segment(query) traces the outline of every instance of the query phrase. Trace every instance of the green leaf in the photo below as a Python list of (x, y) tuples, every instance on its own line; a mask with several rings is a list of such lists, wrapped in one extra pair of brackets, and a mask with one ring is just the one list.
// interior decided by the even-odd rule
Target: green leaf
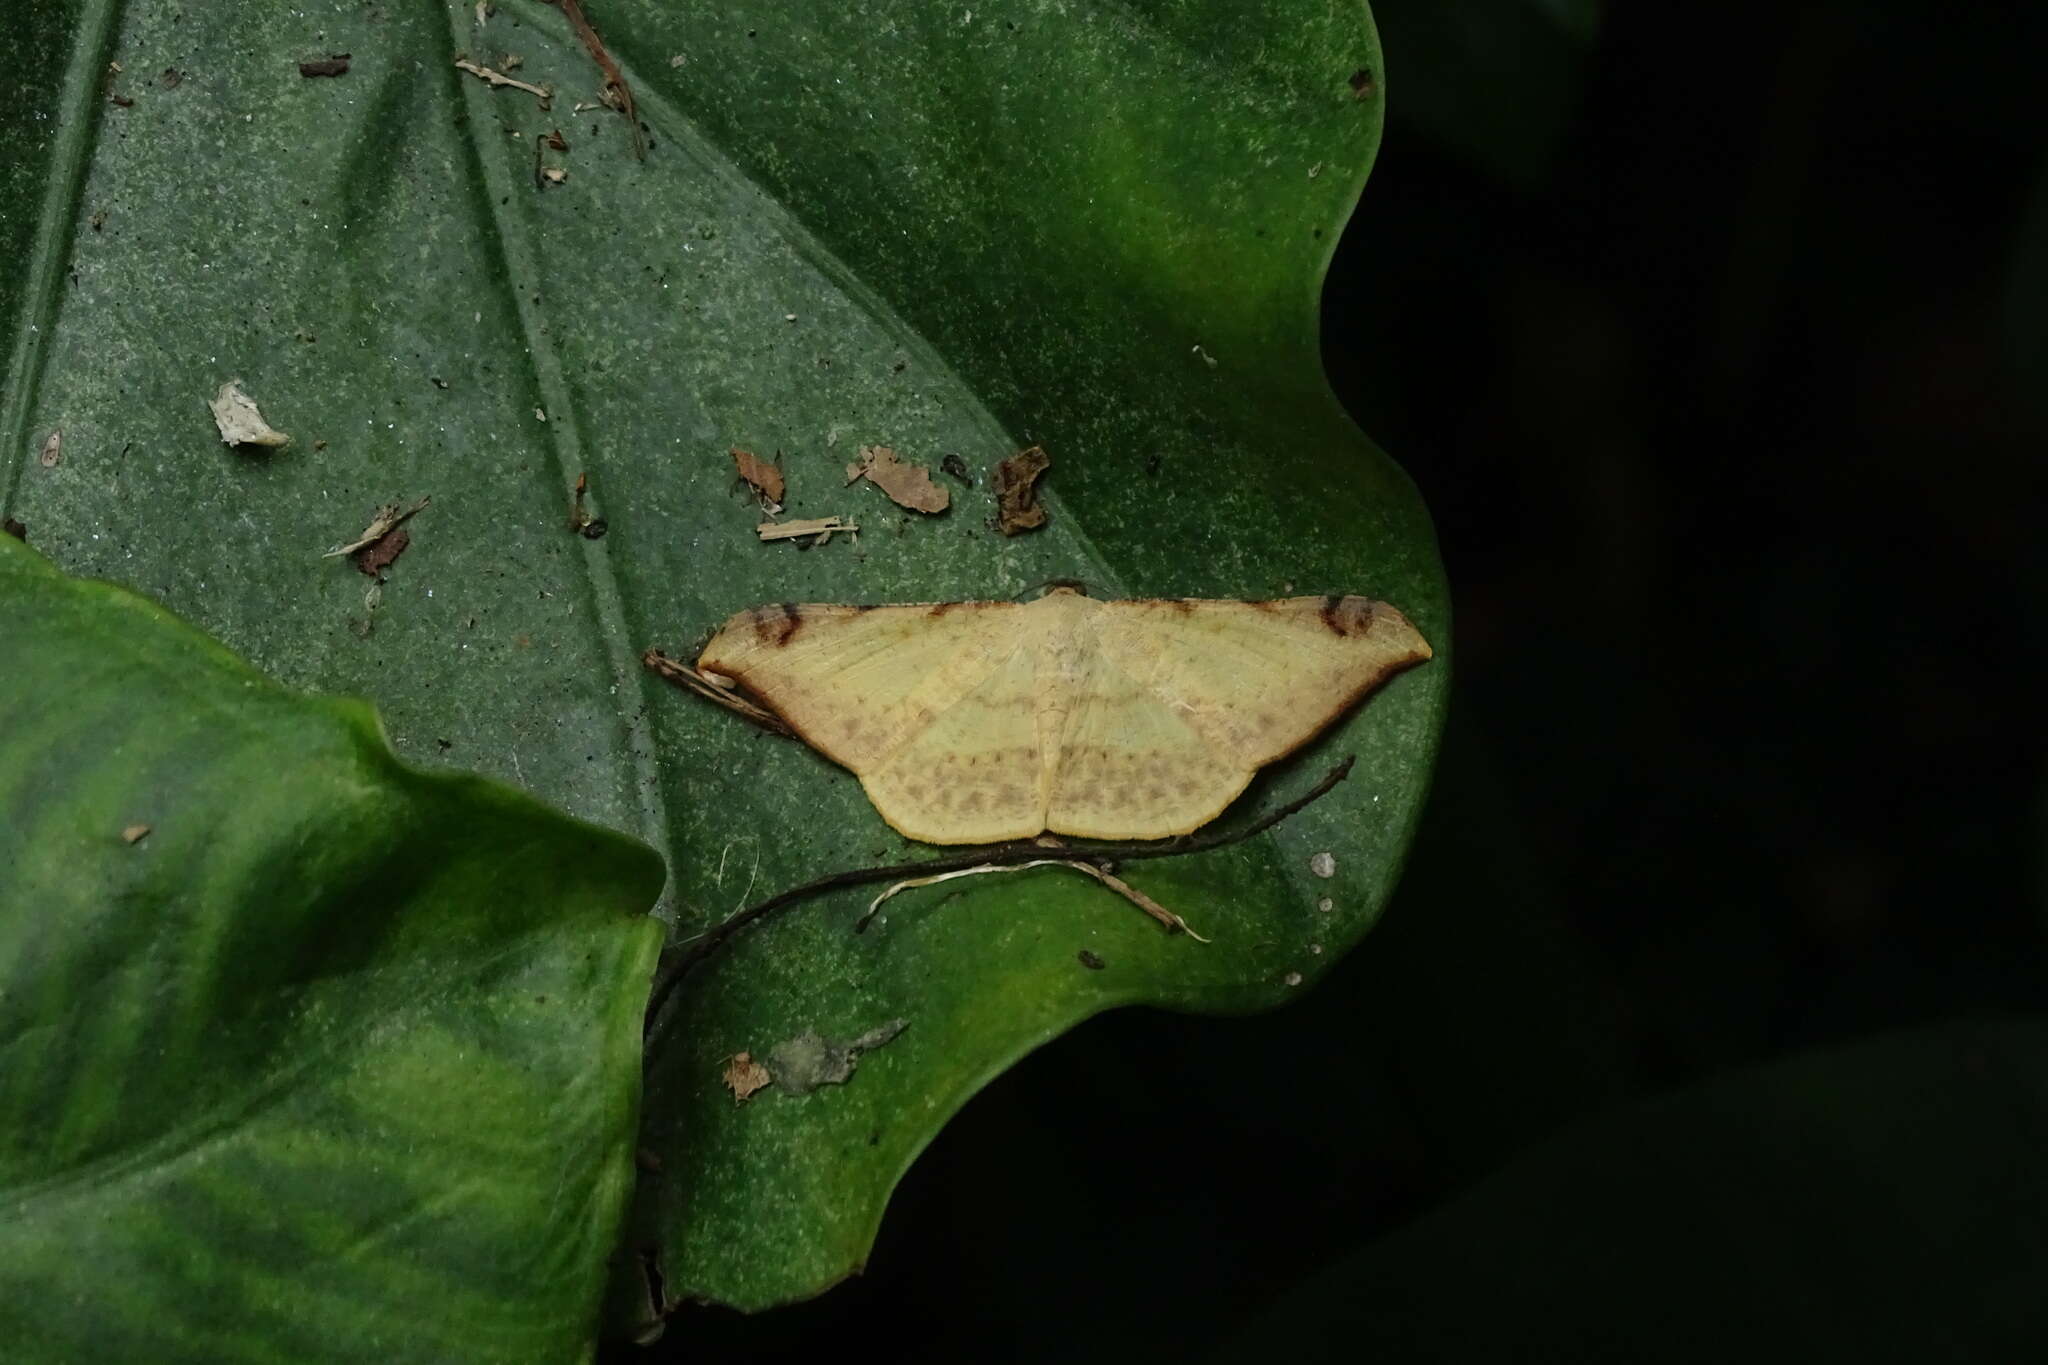
[[(1171, 939), (1103, 888), (1051, 869), (906, 894), (858, 938), (859, 890), (811, 901), (745, 935), (687, 979), (653, 1041), (645, 1142), (661, 1160), (636, 1204), (634, 1248), (658, 1253), (664, 1291), (756, 1307), (812, 1294), (860, 1265), (894, 1182), (947, 1116), (1011, 1060), (1093, 1012), (1134, 1001), (1218, 1012), (1266, 1008), (1299, 994), (1373, 923), (1394, 881), (1426, 784), (1448, 682), (1449, 608), (1428, 518), (1406, 477), (1350, 425), (1321, 380), (1315, 308), (1322, 270), (1377, 147), (1376, 42), (1363, 5), (1198, 3), (801, 6), (586, 2), (633, 90), (651, 145), (642, 162), (559, 8), (507, 0), (479, 27), (473, 4), (394, 0), (280, 12), (254, 0), (183, 7), (82, 5), (39, 60), (68, 71), (60, 94), (6, 116), (47, 191), (19, 291), (1, 423), (0, 502), (58, 562), (153, 592), (289, 683), (375, 696), (401, 755), (486, 771), (665, 850), (676, 938), (817, 874), (912, 856), (841, 769), (651, 679), (636, 662), (649, 645), (683, 657), (730, 611), (764, 601), (936, 601), (1009, 596), (1062, 576), (1110, 596), (1364, 592), (1399, 605), (1439, 651), (1247, 795), (1242, 820), (1356, 753), (1353, 779), (1269, 836), (1199, 858), (1131, 866), (1130, 879), (1215, 940)], [(907, 1027), (840, 1085), (735, 1104), (719, 1080), (725, 1058), (815, 1034), (841, 1043), (900, 1017)], [(783, 456), (790, 516), (852, 515), (862, 535), (813, 548), (757, 543), (759, 510), (733, 476), (728, 446)], [(843, 469), (865, 442), (931, 467), (958, 453), (975, 477), (939, 518), (899, 510)], [(1051, 452), (1046, 529), (1011, 540), (989, 529), (993, 464), (1034, 442)], [(382, 589), (323, 551), (356, 535), (378, 504), (431, 497)], [(270, 456), (225, 450), (204, 402), (234, 378), (294, 444)], [(460, 53), (554, 91), (552, 107), (456, 70)], [(572, 488), (586, 472), (601, 540), (567, 529)], [(304, 79), (298, 60), (348, 51), (346, 76)], [(536, 142), (558, 128), (570, 150), (538, 149), (567, 180), (536, 184)], [(34, 454), (52, 428), (65, 433), (54, 469)]]
[(1411, 1228), (1375, 1243), (1284, 1297), (1214, 1354), (1213, 1361), (1332, 1358), (1338, 1341), (1344, 1357), (1396, 1362), (1485, 1360), (1714, 1362), (1738, 1359), (1896, 1361), (2032, 1359), (2048, 1320), (2040, 1288), (2048, 1268), (2048, 1021), (2023, 1018), (1955, 1023), (1813, 1052), (1702, 1085), (1577, 1125)]
[(110, 585), (69, 580), (12, 538), (0, 537), (0, 635), (11, 651), (0, 693), (0, 1328), (12, 1360), (571, 1360), (586, 1353), (632, 1173), (640, 1012), (659, 927), (644, 914), (662, 874), (650, 850), (479, 779), (423, 774), (396, 761), (365, 705), (289, 694), (154, 604)]

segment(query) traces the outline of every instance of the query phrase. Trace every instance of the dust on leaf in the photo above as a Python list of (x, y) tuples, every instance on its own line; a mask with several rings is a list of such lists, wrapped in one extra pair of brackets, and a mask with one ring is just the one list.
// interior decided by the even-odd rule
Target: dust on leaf
[(1007, 537), (1045, 525), (1049, 515), (1037, 499), (1036, 480), (1049, 468), (1050, 458), (1041, 447), (1034, 446), (1004, 460), (996, 468), (994, 482), (998, 504), (997, 527)]
[(729, 1058), (722, 1075), (722, 1083), (732, 1091), (736, 1105), (744, 1102), (761, 1089), (773, 1083), (774, 1078), (767, 1068), (753, 1058), (749, 1052), (741, 1051)]
[(899, 1035), (907, 1025), (907, 1020), (897, 1018), (843, 1042), (833, 1041), (810, 1029), (777, 1045), (769, 1052), (768, 1063), (776, 1083), (788, 1093), (802, 1096), (825, 1084), (843, 1084), (852, 1076), (862, 1054), (885, 1045)]
[(52, 430), (41, 447), (39, 458), (40, 465), (44, 468), (53, 468), (61, 464), (62, 452), (62, 430)]
[(274, 449), (285, 445), (291, 440), (288, 435), (271, 427), (263, 418), (254, 400), (240, 389), (238, 379), (223, 384), (209, 405), (224, 443), (232, 447), (256, 446)]
[(786, 488), (784, 475), (778, 464), (762, 459), (751, 452), (732, 446), (728, 451), (735, 465), (738, 476), (755, 489), (766, 503), (780, 506), (783, 501)]
[(901, 461), (893, 449), (885, 446), (863, 446), (858, 450), (858, 463), (848, 466), (849, 482), (864, 477), (877, 486), (893, 501), (903, 507), (929, 514), (944, 512), (951, 502), (948, 490), (933, 482), (928, 468)]

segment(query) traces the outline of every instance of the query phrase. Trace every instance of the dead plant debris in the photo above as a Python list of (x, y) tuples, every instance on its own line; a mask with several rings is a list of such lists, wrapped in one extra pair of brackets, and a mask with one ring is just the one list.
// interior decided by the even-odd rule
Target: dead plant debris
[(1043, 526), (1049, 516), (1038, 500), (1036, 481), (1049, 467), (1051, 460), (1041, 447), (1034, 446), (1002, 461), (995, 470), (994, 485), (998, 504), (997, 527), (1004, 535), (1011, 536)]
[(737, 447), (730, 447), (729, 452), (739, 477), (754, 488), (764, 502), (770, 505), (770, 511), (778, 510), (783, 501), (786, 488), (785, 477), (778, 463), (764, 460), (752, 453)]
[(42, 445), (39, 456), (39, 464), (46, 469), (57, 467), (62, 461), (62, 430), (53, 429)]
[(454, 61), (455, 67), (484, 80), (494, 88), (512, 88), (531, 94), (537, 99), (540, 109), (546, 111), (552, 107), (552, 93), (548, 88), (518, 80), (493, 69), (473, 62), (459, 55)]
[(338, 77), (347, 74), (350, 68), (351, 53), (330, 54), (324, 58), (298, 62), (299, 72), (303, 78)]
[(336, 557), (353, 554), (372, 546), (390, 534), (429, 504), (430, 497), (423, 497), (408, 508), (396, 502), (388, 503), (379, 507), (362, 533), (352, 541), (326, 551), (323, 557)]
[(723, 1083), (733, 1094), (736, 1105), (743, 1103), (755, 1093), (773, 1083), (774, 1079), (769, 1070), (745, 1051), (740, 1051), (728, 1058), (722, 1076)]
[(238, 379), (223, 384), (209, 405), (224, 443), (232, 447), (250, 447), (279, 448), (291, 441), (288, 435), (271, 427), (263, 418), (254, 400), (240, 389)]
[(757, 535), (762, 542), (798, 539), (814, 545), (828, 544), (834, 534), (843, 532), (857, 536), (859, 526), (838, 515), (820, 518), (793, 519), (785, 522), (765, 522), (757, 526)]
[(381, 581), (384, 571), (390, 568), (409, 546), (410, 541), (409, 532), (401, 528), (392, 531), (374, 543), (356, 552), (353, 562), (361, 573)]
[(558, 6), (600, 70), (604, 78), (601, 93), (604, 102), (619, 112), (628, 123), (635, 158), (644, 160), (648, 144), (639, 120), (634, 98), (620, 68), (583, 12), (579, 0), (558, 0)]
[(950, 492), (934, 482), (927, 468), (902, 461), (892, 448), (884, 446), (864, 446), (859, 449), (857, 462), (847, 467), (848, 484), (864, 477), (881, 489), (889, 498), (900, 506), (927, 514), (944, 512), (950, 504)]
[(152, 825), (145, 823), (135, 823), (124, 828), (121, 837), (128, 844), (135, 844), (152, 832)]
[(907, 1020), (897, 1018), (840, 1043), (808, 1030), (771, 1048), (767, 1064), (775, 1082), (790, 1095), (805, 1095), (825, 1084), (844, 1084), (852, 1075), (862, 1055), (889, 1043), (907, 1027)]

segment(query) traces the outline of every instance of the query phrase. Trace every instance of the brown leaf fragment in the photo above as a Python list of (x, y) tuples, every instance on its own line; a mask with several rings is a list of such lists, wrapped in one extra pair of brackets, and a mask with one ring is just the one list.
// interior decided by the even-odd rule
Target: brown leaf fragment
[(541, 144), (553, 150), (560, 152), (568, 152), (569, 144), (558, 127), (550, 132), (539, 140)]
[(234, 447), (255, 446), (275, 449), (285, 445), (291, 440), (287, 434), (274, 429), (264, 420), (253, 399), (240, 389), (238, 379), (223, 384), (209, 405), (224, 443)]
[(906, 508), (928, 514), (936, 514), (946, 510), (950, 502), (950, 492), (933, 481), (927, 468), (901, 461), (893, 449), (885, 446), (864, 446), (859, 449), (858, 465), (848, 468), (876, 485), (893, 501)]
[(786, 487), (784, 475), (778, 464), (764, 460), (750, 452), (733, 446), (729, 451), (739, 477), (754, 488), (765, 502), (780, 505), (783, 501)]
[(757, 1092), (773, 1083), (774, 1077), (767, 1068), (753, 1058), (749, 1052), (741, 1051), (728, 1058), (722, 1077), (723, 1084), (732, 1091), (736, 1105), (744, 1102)]
[(26, 525), (17, 519), (10, 516), (0, 520), (0, 531), (26, 543)]
[(121, 837), (128, 844), (135, 844), (148, 835), (152, 829), (152, 825), (145, 823), (135, 823), (124, 828)]
[(347, 74), (350, 68), (351, 53), (329, 54), (326, 58), (298, 62), (299, 72), (303, 78), (338, 77)]
[(55, 468), (61, 463), (62, 453), (62, 430), (52, 430), (41, 447), (39, 458), (40, 465), (44, 468)]
[(1050, 458), (1041, 447), (1034, 446), (1002, 461), (995, 471), (994, 484), (998, 505), (997, 528), (1007, 537), (1045, 525), (1049, 515), (1037, 499), (1036, 480), (1049, 468)]
[(859, 530), (858, 526), (837, 515), (832, 517), (796, 519), (784, 522), (764, 522), (757, 526), (757, 536), (764, 542), (812, 537), (821, 537), (816, 543), (823, 543), (834, 533), (842, 532), (853, 533)]
[(824, 1037), (815, 1031), (807, 1031), (772, 1047), (767, 1060), (774, 1079), (787, 1093), (801, 1096), (827, 1084), (843, 1084), (851, 1077), (862, 1055), (892, 1041), (908, 1024), (899, 1017), (844, 1042), (838, 1042)]
[(374, 543), (356, 552), (354, 562), (359, 571), (368, 576), (379, 578), (402, 555), (409, 545), (409, 533), (400, 527), (384, 536)]
[(374, 545), (428, 505), (431, 498), (424, 497), (410, 507), (403, 507), (397, 502), (382, 505), (375, 512), (370, 522), (356, 539), (325, 552), (324, 557), (335, 557), (352, 554)]

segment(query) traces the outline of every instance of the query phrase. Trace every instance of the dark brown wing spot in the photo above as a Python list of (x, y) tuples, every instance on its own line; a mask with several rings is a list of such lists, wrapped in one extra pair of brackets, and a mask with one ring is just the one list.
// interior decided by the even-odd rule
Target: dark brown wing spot
[(782, 603), (753, 609), (752, 615), (757, 641), (764, 645), (779, 647), (786, 646), (804, 623), (801, 610), (796, 604)]

